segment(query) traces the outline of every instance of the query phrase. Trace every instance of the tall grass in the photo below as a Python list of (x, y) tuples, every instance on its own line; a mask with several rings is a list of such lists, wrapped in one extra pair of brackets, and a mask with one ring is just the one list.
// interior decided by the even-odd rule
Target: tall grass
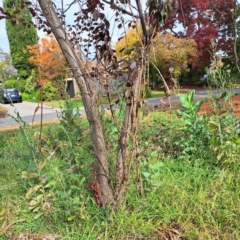
[[(142, 118), (139, 141), (140, 160), (144, 191), (143, 196), (139, 192), (139, 183), (135, 181), (129, 182), (126, 200), (118, 212), (99, 207), (94, 199), (94, 193), (92, 187), (94, 177), (91, 168), (91, 164), (94, 160), (88, 123), (80, 114), (74, 115), (72, 107), (68, 105), (63, 113), (60, 123), (45, 127), (42, 136), (41, 142), (39, 142), (39, 129), (26, 126), (21, 130), (11, 134), (1, 133), (0, 152), (0, 233), (1, 239), (7, 239), (20, 234), (29, 234), (49, 235), (64, 239), (230, 239), (240, 239), (239, 227), (240, 221), (240, 187), (239, 162), (237, 156), (233, 155), (231, 164), (220, 164), (212, 148), (201, 146), (202, 153), (193, 150), (184, 152), (185, 145), (175, 143), (181, 139), (188, 141), (190, 133), (186, 133), (187, 124), (173, 112), (171, 119), (168, 113), (152, 113)], [(108, 123), (109, 133), (114, 134), (114, 128)], [(114, 157), (112, 152), (108, 157)]]

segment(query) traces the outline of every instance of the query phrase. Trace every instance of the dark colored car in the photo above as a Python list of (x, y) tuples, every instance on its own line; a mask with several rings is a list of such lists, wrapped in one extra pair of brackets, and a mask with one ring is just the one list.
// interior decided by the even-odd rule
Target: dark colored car
[(0, 88), (0, 102), (4, 103), (13, 102), (22, 102), (22, 97), (20, 93), (16, 88), (12, 88), (4, 89)]

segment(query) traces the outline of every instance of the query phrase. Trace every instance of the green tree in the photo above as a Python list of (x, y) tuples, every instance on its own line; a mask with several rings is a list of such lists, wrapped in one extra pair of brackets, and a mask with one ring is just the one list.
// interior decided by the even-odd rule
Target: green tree
[[(26, 29), (25, 22), (31, 22), (31, 16), (29, 10), (24, 7), (18, 15), (15, 22), (11, 19), (6, 19), (6, 29), (10, 47), (12, 62), (13, 66), (18, 70), (18, 77), (25, 79), (31, 74), (31, 70), (33, 67), (28, 60), (31, 55), (27, 52), (24, 53), (23, 50), (25, 50), (27, 45), (34, 45), (37, 41), (36, 36), (36, 30), (34, 26), (30, 26)], [(20, 5), (21, 1), (19, 0), (4, 0), (3, 3), (5, 11), (13, 15), (15, 9), (20, 9)]]

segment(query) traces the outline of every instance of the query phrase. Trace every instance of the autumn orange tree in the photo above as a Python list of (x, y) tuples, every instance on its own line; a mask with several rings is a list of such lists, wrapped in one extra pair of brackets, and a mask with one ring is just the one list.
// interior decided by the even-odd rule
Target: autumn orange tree
[(40, 43), (39, 44), (35, 44), (31, 46), (27, 46), (27, 51), (33, 55), (29, 58), (29, 62), (37, 67), (38, 71), (38, 84), (41, 86), (50, 81), (58, 79), (58, 78), (61, 79), (65, 77), (67, 70), (67, 63), (65, 58), (63, 55), (58, 43), (53, 36), (54, 35), (47, 35), (43, 38), (42, 38)]

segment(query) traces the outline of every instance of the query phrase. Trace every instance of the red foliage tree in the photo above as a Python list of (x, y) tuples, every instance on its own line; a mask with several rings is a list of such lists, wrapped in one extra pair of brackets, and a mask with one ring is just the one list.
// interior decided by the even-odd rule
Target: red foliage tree
[[(225, 52), (230, 53), (233, 47), (232, 46), (233, 41), (232, 32), (233, 18), (234, 0), (177, 0), (172, 3), (172, 10), (167, 19), (165, 24), (161, 30), (171, 30), (176, 36), (181, 37), (189, 37), (195, 39), (198, 45), (198, 53), (203, 63), (208, 64), (210, 61), (210, 54), (209, 49), (210, 40), (213, 39), (218, 43), (218, 50), (221, 50)], [(182, 26), (183, 28), (178, 27)]]

